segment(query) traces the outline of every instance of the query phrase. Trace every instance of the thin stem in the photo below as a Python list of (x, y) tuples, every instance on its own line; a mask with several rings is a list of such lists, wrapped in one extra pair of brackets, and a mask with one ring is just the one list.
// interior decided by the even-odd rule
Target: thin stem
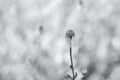
[(71, 66), (70, 66), (72, 70), (73, 78), (73, 80), (75, 80), (74, 69), (72, 56), (72, 48), (71, 39), (70, 41), (70, 54)]

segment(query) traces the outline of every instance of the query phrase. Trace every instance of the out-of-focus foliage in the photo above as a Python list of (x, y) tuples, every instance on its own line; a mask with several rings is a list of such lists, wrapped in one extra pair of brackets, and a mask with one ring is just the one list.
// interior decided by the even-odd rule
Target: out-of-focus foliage
[(81, 71), (86, 68), (88, 72), (86, 78), (88, 80), (119, 80), (120, 78), (120, 26), (120, 22), (119, 24), (120, 18), (120, 5), (119, 7), (120, 1), (118, 0), (85, 0), (80, 4), (80, 0), (0, 0), (0, 80), (64, 80), (67, 73), (71, 74), (71, 71), (69, 67), (70, 63), (69, 54), (69, 46), (65, 39), (65, 34), (67, 29), (73, 29), (76, 35), (73, 41), (73, 52), (75, 71), (77, 71), (78, 75), (76, 80), (80, 80), (82, 76)]

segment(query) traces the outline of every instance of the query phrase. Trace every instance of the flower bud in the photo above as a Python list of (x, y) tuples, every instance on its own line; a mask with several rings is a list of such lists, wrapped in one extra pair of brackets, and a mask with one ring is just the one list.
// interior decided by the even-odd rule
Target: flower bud
[(75, 32), (74, 34), (73, 30), (68, 30), (66, 33), (66, 38), (72, 39), (73, 36), (75, 36)]
[(39, 29), (39, 33), (42, 34), (44, 30), (42, 25), (41, 27), (40, 25)]

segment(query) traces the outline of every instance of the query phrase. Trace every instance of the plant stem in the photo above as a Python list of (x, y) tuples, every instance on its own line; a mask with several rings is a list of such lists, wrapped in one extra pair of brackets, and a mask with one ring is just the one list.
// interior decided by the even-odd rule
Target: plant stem
[(72, 56), (72, 45), (71, 40), (73, 39), (70, 39), (70, 54), (71, 66), (70, 66), (72, 70), (73, 78), (73, 80), (75, 80), (74, 69)]

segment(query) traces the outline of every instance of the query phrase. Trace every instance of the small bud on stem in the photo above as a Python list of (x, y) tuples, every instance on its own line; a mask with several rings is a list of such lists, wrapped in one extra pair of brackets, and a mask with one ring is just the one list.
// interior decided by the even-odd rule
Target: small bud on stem
[(73, 31), (73, 30), (68, 30), (66, 33), (66, 38), (69, 38), (71, 40), (73, 36), (74, 38), (75, 34)]

